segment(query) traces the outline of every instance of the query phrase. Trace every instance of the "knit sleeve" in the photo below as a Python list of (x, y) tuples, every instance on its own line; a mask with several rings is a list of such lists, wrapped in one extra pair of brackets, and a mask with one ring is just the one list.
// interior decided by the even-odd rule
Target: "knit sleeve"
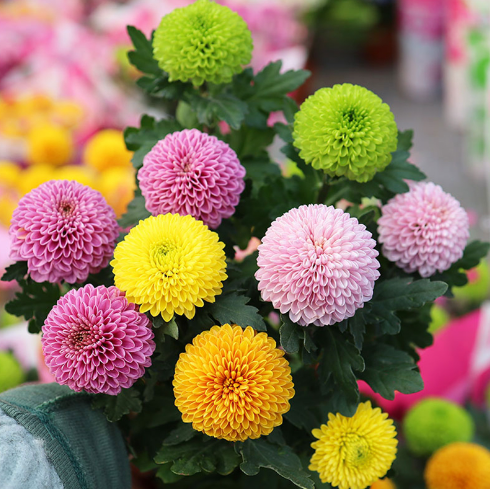
[(8, 416), (0, 409), (0, 479), (3, 489), (63, 489), (63, 485), (56, 471), (46, 455), (42, 440), (34, 438), (27, 430), (12, 418)]

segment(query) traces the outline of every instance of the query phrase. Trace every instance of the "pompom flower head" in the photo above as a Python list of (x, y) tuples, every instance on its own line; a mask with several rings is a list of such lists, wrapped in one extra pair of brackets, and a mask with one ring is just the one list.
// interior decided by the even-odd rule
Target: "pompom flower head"
[(114, 212), (104, 199), (100, 193), (75, 181), (57, 180), (45, 182), (23, 197), (13, 215), (9, 232), (12, 238), (10, 257), (16, 261), (27, 261), (29, 274), (34, 281), (40, 282), (44, 281), (57, 282), (64, 280), (71, 283), (85, 281), (90, 273), (95, 273), (107, 266), (112, 255), (119, 230)]
[(42, 345), (46, 364), (59, 384), (67, 384), (72, 390), (116, 395), (124, 388), (132, 386), (136, 380), (143, 376), (146, 368), (151, 365), (151, 356), (155, 349), (154, 337), (149, 320), (145, 315), (139, 312), (136, 305), (128, 302), (123, 293), (114, 286), (108, 288), (104, 286), (94, 287), (89, 284), (82, 288), (69, 291), (66, 295), (60, 298), (49, 314), (42, 328)]
[(394, 117), (388, 105), (372, 92), (358, 85), (345, 84), (321, 89), (307, 99), (295, 116), (293, 136), (295, 145), (300, 151), (300, 156), (315, 168), (323, 170), (330, 176), (345, 176), (349, 179), (364, 182), (373, 178), (376, 172), (383, 171), (392, 159), (391, 152), (396, 151), (398, 132)]
[(99, 171), (103, 171), (107, 169), (116, 167), (131, 168), (131, 162), (132, 152), (128, 151), (125, 145), (122, 131), (111, 129), (106, 129), (98, 132), (88, 141), (84, 149), (84, 160), (87, 165)]
[(15, 387), (24, 382), (25, 378), (24, 373), (21, 366), (12, 353), (4, 351), (0, 351), (0, 393)]
[(145, 157), (138, 176), (142, 193), (145, 198), (146, 208), (154, 215), (169, 213), (189, 214), (214, 229), (219, 226), (223, 218), (229, 218), (234, 212), (244, 186), (245, 168), (241, 165), (234, 151), (225, 143), (196, 129), (186, 130), (165, 136), (163, 140), (159, 141)]
[(372, 297), (375, 280), (379, 277), (376, 244), (366, 228), (344, 211), (323, 205), (305, 205), (291, 210), (274, 221), (269, 228), (259, 247), (258, 264), (259, 268), (255, 275), (259, 283), (258, 287), (264, 300), (269, 301), (283, 314), (288, 313), (292, 321), (304, 326), (311, 324), (319, 326), (330, 325), (353, 316), (356, 310)]
[(202, 85), (205, 81), (218, 84), (230, 82), (234, 74), (242, 71), (242, 66), (248, 64), (251, 60), (253, 44), (251, 34), (244, 20), (229, 8), (208, 0), (199, 0), (186, 7), (176, 9), (164, 17), (155, 32), (153, 43), (153, 53), (161, 68), (168, 72), (170, 81), (179, 80), (185, 82), (190, 81), (196, 86)]
[(199, 334), (180, 356), (176, 366), (174, 381), (175, 404), (181, 412), (183, 421), (192, 424), (194, 429), (206, 433), (207, 435), (232, 441), (241, 441), (270, 434), (273, 428), (282, 424), (282, 415), (290, 409), (289, 401), (294, 395), (293, 385), (288, 362), (284, 358), (284, 352), (276, 347), (276, 342), (265, 333), (258, 333), (249, 326), (244, 330), (239, 326), (225, 324)]
[(128, 300), (140, 305), (140, 312), (150, 311), (153, 316), (161, 315), (165, 321), (169, 321), (175, 314), (184, 315), (191, 320), (195, 314), (195, 307), (203, 307), (204, 301), (215, 302), (215, 296), (221, 294), (222, 282), (227, 278), (224, 245), (220, 242), (217, 234), (211, 231), (201, 222), (190, 216), (181, 216), (177, 214), (166, 214), (147, 218), (134, 227), (124, 239), (117, 245), (111, 265), (113, 266), (116, 286), (125, 292)]
[(57, 166), (68, 163), (73, 156), (74, 152), (74, 145), (70, 132), (63, 127), (49, 124), (46, 124), (37, 126), (30, 131), (27, 138), (28, 151), (27, 158), (28, 162), (32, 164), (45, 164)]
[(378, 219), (379, 242), (383, 244), (382, 251), (384, 256), (408, 273), (418, 271), (422, 277), (429, 277), (437, 271), (442, 272), (449, 269), (451, 265), (461, 258), (469, 236), (469, 222), (467, 214), (456, 199), (449, 194), (444, 192), (441, 187), (430, 182), (412, 184), (409, 192), (397, 195), (382, 207), (382, 216)]
[(472, 443), (453, 443), (438, 450), (429, 460), (425, 468), (424, 476), (427, 489), (488, 489), (490, 486), (490, 451), (483, 447)]
[(327, 425), (322, 425), (320, 429), (313, 429), (313, 436), (319, 439), (310, 445), (316, 450), (310, 461), (310, 470), (319, 472), (321, 480), (341, 489), (365, 489), (387, 473), (396, 457), (397, 447), (396, 431), (392, 420), (378, 408), (373, 409), (369, 401), (359, 405), (353, 417), (346, 417), (340, 414), (329, 414), (329, 421)]
[(403, 428), (409, 449), (415, 454), (421, 456), (429, 455), (441, 447), (454, 442), (469, 442), (473, 437), (475, 427), (472, 419), (468, 412), (455, 403), (443, 399), (433, 398), (428, 398), (421, 401), (410, 409), (404, 419)]

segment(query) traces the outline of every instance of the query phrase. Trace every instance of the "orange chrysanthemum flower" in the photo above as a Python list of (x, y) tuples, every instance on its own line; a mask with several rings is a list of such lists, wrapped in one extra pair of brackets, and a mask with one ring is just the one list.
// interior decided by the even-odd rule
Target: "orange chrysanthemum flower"
[(475, 444), (470, 443), (456, 442), (441, 448), (430, 458), (426, 466), (424, 475), (426, 483), (428, 489), (488, 489), (490, 486), (490, 451), (483, 447)]
[(380, 479), (372, 484), (369, 489), (396, 489), (396, 487), (394, 483), (388, 478), (383, 478), (385, 479)]
[(222, 326), (216, 326), (196, 336), (191, 344), (186, 345), (186, 352), (181, 354), (176, 366), (174, 381), (175, 404), (181, 412), (183, 421), (192, 423), (194, 429), (206, 433), (207, 435), (232, 441), (244, 441), (249, 438), (253, 439), (270, 434), (273, 428), (282, 424), (282, 415), (290, 409), (289, 401), (294, 395), (293, 385), (288, 362), (284, 358), (284, 352), (276, 347), (276, 342), (265, 333), (258, 333), (249, 326), (244, 330), (239, 326), (226, 324)]

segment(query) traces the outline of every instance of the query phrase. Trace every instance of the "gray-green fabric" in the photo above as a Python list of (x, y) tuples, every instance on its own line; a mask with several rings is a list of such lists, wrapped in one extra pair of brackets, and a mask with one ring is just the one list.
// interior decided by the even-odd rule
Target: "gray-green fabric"
[(130, 471), (127, 453), (122, 436), (116, 425), (108, 422), (100, 411), (92, 409), (89, 395), (75, 393), (67, 387), (56, 384), (44, 384), (23, 386), (0, 394), (0, 409), (22, 426), (37, 439), (42, 441), (48, 459), (53, 465), (65, 489), (130, 489), (131, 484)]

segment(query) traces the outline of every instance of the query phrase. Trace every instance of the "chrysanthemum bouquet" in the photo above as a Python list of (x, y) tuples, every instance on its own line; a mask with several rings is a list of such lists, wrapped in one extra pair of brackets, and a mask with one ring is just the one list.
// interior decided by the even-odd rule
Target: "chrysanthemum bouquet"
[[(395, 391), (411, 394), (424, 388), (417, 366), (417, 349), (431, 345), (428, 327), (432, 302), (466, 280), (463, 270), (476, 266), (489, 246), (468, 240), (468, 217), (457, 201), (435, 184), (420, 182), (426, 176), (408, 161), (412, 132), (399, 132), (389, 107), (366, 88), (345, 84), (319, 90), (299, 107), (287, 94), (297, 89), (309, 75), (306, 71), (281, 72), (281, 62), (273, 62), (258, 73), (244, 67), (251, 59), (252, 41), (245, 22), (231, 10), (207, 0), (199, 0), (164, 17), (150, 40), (132, 27), (127, 28), (135, 46), (128, 59), (144, 74), (137, 83), (155, 103), (165, 105), (170, 115), (160, 121), (144, 114), (140, 127), (129, 127), (124, 134), (137, 171), (138, 191), (120, 222), (98, 192), (75, 182), (47, 182), (24, 197), (14, 213), (11, 229), (13, 264), (3, 280), (17, 279), (22, 289), (6, 310), (26, 317), (31, 333), (41, 333), (45, 360), (57, 382), (94, 395), (94, 407), (103, 409), (110, 420), (120, 422), (135, 466), (179, 487), (243, 487), (251, 482), (258, 487), (332, 487), (363, 489), (386, 476), (397, 454), (396, 430), (388, 416), (361, 398), (357, 381), (363, 381), (385, 398), (392, 399)], [(285, 177), (266, 149), (277, 136), (285, 142), (282, 151), (297, 167), (293, 177)], [(267, 124), (272, 112), (284, 115), (284, 123)], [(257, 250), (243, 256), (253, 237), (261, 242)]]

